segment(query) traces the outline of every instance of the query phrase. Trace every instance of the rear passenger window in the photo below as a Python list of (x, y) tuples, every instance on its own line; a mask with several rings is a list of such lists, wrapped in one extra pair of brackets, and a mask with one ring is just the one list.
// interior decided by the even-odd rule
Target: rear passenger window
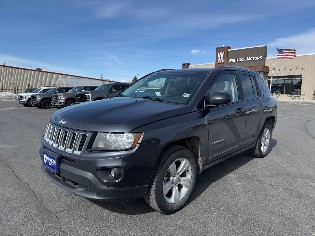
[(262, 92), (262, 96), (271, 96), (270, 91), (266, 82), (262, 76), (258, 75), (256, 78), (258, 84), (261, 92)]
[(244, 100), (251, 100), (255, 98), (253, 87), (253, 85), (249, 76), (250, 75), (241, 74), (240, 77), (242, 88), (243, 90)]

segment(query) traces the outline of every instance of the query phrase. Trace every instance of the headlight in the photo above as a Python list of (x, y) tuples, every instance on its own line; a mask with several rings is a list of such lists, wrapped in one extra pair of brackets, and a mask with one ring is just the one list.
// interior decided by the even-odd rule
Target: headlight
[(63, 100), (64, 100), (64, 96), (62, 95), (58, 95), (58, 99)]
[(90, 102), (91, 100), (91, 95), (92, 94), (88, 93), (84, 95), (86, 96), (86, 97)]
[(40, 96), (38, 94), (36, 97), (36, 100), (40, 100)]
[(92, 150), (100, 151), (111, 150), (121, 151), (124, 150), (130, 150), (136, 148), (141, 141), (143, 136), (143, 133), (98, 133), (95, 140), (93, 144)]

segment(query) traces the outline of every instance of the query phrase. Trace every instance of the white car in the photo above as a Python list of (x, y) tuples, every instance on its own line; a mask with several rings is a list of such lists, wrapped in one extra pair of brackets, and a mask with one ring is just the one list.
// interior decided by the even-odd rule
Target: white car
[(24, 105), (24, 106), (28, 107), (32, 106), (31, 101), (31, 96), (34, 94), (41, 93), (45, 93), (52, 88), (56, 88), (54, 87), (40, 87), (42, 88), (37, 88), (37, 89), (30, 93), (24, 93), (18, 94), (18, 101), (19, 103)]

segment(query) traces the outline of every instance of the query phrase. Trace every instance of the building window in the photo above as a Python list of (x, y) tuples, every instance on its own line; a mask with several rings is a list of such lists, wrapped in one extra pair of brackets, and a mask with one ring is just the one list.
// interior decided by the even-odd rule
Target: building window
[(271, 89), (271, 93), (282, 94), (301, 94), (301, 90), (302, 80), (301, 78), (295, 78), (297, 77), (292, 78), (284, 77), (275, 77), (277, 78), (273, 78), (272, 83)]

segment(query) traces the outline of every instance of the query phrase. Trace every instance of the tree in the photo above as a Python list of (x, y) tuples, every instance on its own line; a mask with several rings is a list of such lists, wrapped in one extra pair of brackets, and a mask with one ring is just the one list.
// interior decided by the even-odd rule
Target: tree
[(132, 83), (134, 83), (138, 81), (138, 80), (137, 76), (134, 76), (133, 80), (132, 78)]

